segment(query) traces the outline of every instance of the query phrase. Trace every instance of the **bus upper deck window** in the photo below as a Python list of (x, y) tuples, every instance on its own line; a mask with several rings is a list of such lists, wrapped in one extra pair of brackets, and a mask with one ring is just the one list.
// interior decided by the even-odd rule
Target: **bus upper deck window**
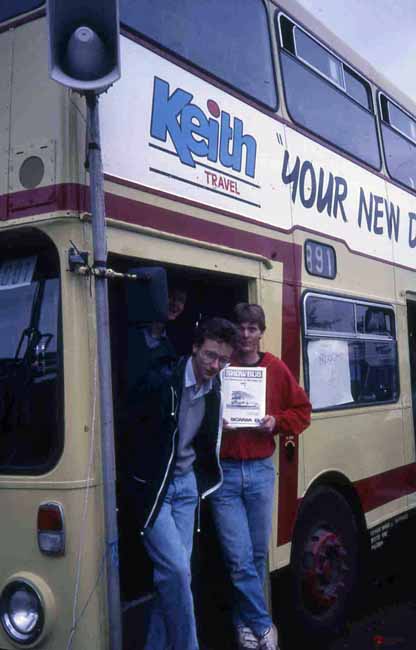
[(388, 109), (389, 121), (391, 125), (403, 134), (415, 142), (416, 142), (416, 121), (411, 118), (405, 112), (400, 109), (394, 104), (388, 101)]
[(327, 49), (320, 44), (296, 25), (292, 23), (285, 16), (281, 16), (280, 21), (281, 36), (283, 47), (289, 51), (302, 61), (312, 68), (317, 71), (342, 90), (353, 99), (366, 109), (372, 110), (372, 106), (370, 90), (368, 84)]
[(0, 22), (4, 22), (22, 14), (31, 11), (40, 7), (44, 4), (44, 0), (3, 0), (0, 4)]
[(391, 178), (401, 183), (412, 190), (416, 191), (416, 119), (401, 108), (382, 93), (379, 93), (379, 103), (381, 122), (381, 129), (386, 161), (387, 170)]
[(375, 114), (371, 94), (371, 87), (367, 81), (327, 47), (283, 14), (276, 12), (276, 26), (279, 32), (280, 44), (280, 58), (283, 82), (288, 113), (293, 121), (348, 154), (378, 170), (382, 168)]
[(347, 94), (360, 104), (365, 108), (372, 110), (371, 94), (370, 93), (369, 88), (355, 73), (344, 66), (344, 74)]
[(342, 66), (341, 62), (329, 53), (326, 49), (321, 46), (304, 32), (295, 26), (294, 33), (296, 54), (301, 59), (319, 71), (337, 85), (343, 88), (345, 86)]
[(277, 92), (274, 74), (270, 36), (266, 8), (263, 0), (211, 0), (203, 2), (199, 0), (120, 0), (120, 13), (121, 23), (126, 27), (221, 80), (245, 94), (272, 109), (277, 109)]

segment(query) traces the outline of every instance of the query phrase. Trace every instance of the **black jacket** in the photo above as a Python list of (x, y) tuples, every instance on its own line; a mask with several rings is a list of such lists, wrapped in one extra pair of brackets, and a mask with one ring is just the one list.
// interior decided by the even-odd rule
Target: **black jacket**
[[(130, 399), (128, 442), (125, 450), (127, 457), (126, 463), (127, 475), (124, 482), (137, 524), (142, 531), (154, 522), (158, 514), (174, 471), (179, 432), (177, 425), (187, 358), (183, 358), (177, 363), (169, 379), (154, 368), (149, 373), (146, 381), (137, 386)], [(220, 437), (220, 380), (216, 377), (210, 392), (205, 395), (205, 412), (203, 420), (194, 441), (196, 457), (194, 465), (199, 494), (203, 498), (219, 486), (222, 480), (222, 473), (219, 459)]]

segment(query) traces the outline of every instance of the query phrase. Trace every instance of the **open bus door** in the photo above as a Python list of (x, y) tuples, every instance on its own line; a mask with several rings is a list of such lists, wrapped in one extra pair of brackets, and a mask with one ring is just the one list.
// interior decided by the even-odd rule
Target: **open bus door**
[[(194, 595), (199, 635), (202, 647), (214, 650), (230, 646), (232, 640), (230, 592), (219, 546), (207, 503), (203, 503), (201, 509), (201, 533), (195, 532), (192, 566)], [(121, 484), (123, 471), (123, 423), (127, 415), (123, 411), (134, 365), (140, 361), (135, 354), (134, 337), (138, 325), (148, 323), (155, 316), (149, 317), (149, 302), (153, 297), (143, 294), (143, 288), (133, 283), (109, 283), (110, 326), (111, 336), (116, 447), (117, 453), (117, 482)], [(189, 354), (191, 350), (193, 331), (197, 323), (205, 318), (216, 316), (231, 318), (234, 305), (239, 302), (248, 300), (248, 280), (239, 277), (213, 272), (166, 266), (168, 285), (186, 288), (187, 300), (183, 314), (175, 321), (167, 324), (167, 333), (179, 356)], [(119, 489), (118, 512), (120, 548), (120, 575), (123, 618), (123, 649), (128, 650), (144, 647), (149, 612), (153, 595), (152, 568), (122, 494)], [(121, 271), (136, 271), (142, 267), (137, 261), (115, 258), (110, 261), (111, 267)], [(148, 273), (153, 271), (147, 260), (143, 265)], [(159, 284), (159, 297), (165, 290)], [(154, 273), (161, 266), (155, 262)], [(215, 619), (215, 630), (211, 624)], [(211, 640), (216, 639), (217, 646)]]

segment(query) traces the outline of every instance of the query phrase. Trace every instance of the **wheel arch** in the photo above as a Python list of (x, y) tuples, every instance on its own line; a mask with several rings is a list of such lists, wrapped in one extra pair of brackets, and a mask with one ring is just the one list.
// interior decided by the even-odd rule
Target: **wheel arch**
[(314, 480), (308, 487), (303, 497), (299, 507), (293, 533), (295, 537), (296, 533), (297, 523), (301, 514), (307, 506), (310, 499), (320, 487), (329, 487), (336, 490), (344, 497), (351, 509), (355, 517), (363, 546), (363, 548), (369, 549), (369, 534), (361, 502), (357, 492), (352, 482), (343, 473), (336, 471), (328, 471), (318, 476)]

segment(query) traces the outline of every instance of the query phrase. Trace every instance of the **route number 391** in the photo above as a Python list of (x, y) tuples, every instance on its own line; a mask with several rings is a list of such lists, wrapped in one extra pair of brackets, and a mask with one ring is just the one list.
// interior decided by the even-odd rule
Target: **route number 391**
[(332, 246), (327, 245), (310, 240), (306, 240), (305, 245), (305, 266), (309, 274), (330, 279), (334, 279), (336, 275), (336, 258), (335, 251)]

